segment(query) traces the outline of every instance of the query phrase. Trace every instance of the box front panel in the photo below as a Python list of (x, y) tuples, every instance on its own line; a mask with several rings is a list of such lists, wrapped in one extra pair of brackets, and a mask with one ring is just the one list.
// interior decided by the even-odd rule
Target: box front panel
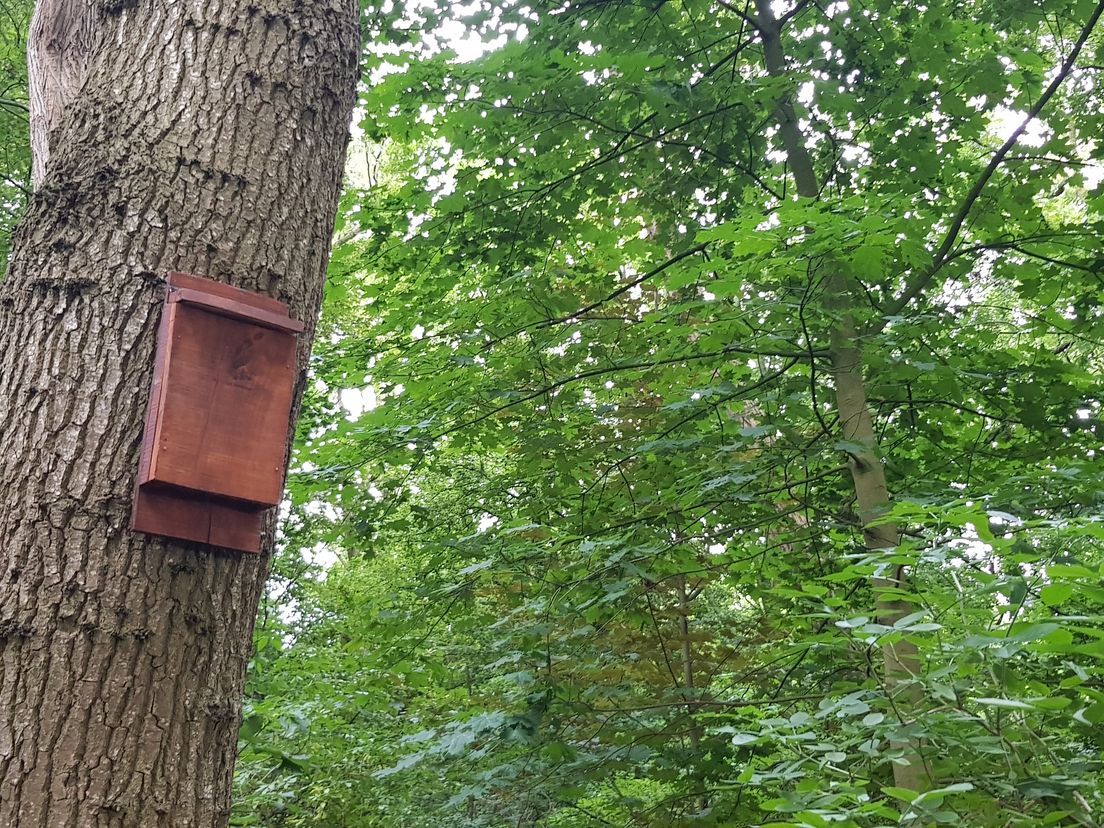
[(276, 505), (280, 499), (295, 368), (295, 338), (292, 334), (206, 311), (194, 305), (177, 304), (170, 333), (172, 358), (165, 364), (159, 406), (157, 435), (147, 480), (266, 506)]

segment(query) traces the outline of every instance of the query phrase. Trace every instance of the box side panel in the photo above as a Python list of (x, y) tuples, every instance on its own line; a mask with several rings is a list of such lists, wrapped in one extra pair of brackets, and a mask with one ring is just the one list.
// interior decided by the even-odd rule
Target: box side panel
[(166, 367), (171, 358), (172, 330), (177, 305), (167, 303), (164, 307), (159, 325), (155, 356), (154, 369), (141, 449), (138, 480), (140, 485), (153, 479), (158, 436), (163, 408), (163, 396)]

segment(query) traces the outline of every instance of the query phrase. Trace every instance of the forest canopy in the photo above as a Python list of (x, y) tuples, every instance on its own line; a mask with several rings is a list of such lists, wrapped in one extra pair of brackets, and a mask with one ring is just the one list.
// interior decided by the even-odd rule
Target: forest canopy
[[(1081, 0), (583, 0), (554, 3), (390, 1), (363, 9), (363, 80), (347, 177), (269, 589), (258, 618), (240, 741), (233, 826), (549, 826), (1098, 826), (1104, 818), (1104, 415), (1101, 410), (1104, 357), (1104, 3)], [(29, 3), (5, 3), (0, 21), (0, 230), (21, 211), (28, 179), (22, 40)]]

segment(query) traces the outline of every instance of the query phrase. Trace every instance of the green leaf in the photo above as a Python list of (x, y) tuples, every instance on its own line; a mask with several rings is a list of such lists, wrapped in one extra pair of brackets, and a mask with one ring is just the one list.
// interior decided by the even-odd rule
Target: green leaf
[(903, 788), (889, 786), (881, 788), (882, 792), (887, 795), (910, 804), (919, 796), (918, 792)]
[(1041, 599), (1047, 604), (1051, 606), (1057, 606), (1065, 602), (1072, 596), (1074, 589), (1074, 584), (1064, 583), (1046, 585), (1040, 591)]
[(1035, 709), (1032, 705), (1023, 701), (1003, 698), (983, 698), (974, 698), (977, 703), (989, 706), (1031, 711)]

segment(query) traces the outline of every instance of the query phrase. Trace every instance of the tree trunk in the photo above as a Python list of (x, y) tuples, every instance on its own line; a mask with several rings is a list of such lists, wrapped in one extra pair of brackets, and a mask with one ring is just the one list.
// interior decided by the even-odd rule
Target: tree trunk
[(86, 77), (89, 60), (93, 55), (99, 30), (97, 23), (99, 15), (91, 0), (38, 0), (32, 17), (28, 39), (28, 81), (32, 159), (32, 181), (37, 187), (44, 178), (50, 155), (49, 137), (75, 99)]
[[(863, 358), (860, 342), (847, 302), (852, 293), (844, 278), (829, 279), (829, 302), (841, 315), (832, 333), (831, 356), (839, 419), (844, 440), (862, 449), (850, 454), (848, 460), (866, 547), (873, 551), (893, 551), (900, 543), (899, 529), (894, 523), (878, 522), (890, 504), (890, 496), (867, 398), (862, 370)], [(922, 700), (922, 688), (919, 683), (921, 664), (917, 646), (905, 638), (881, 644), (886, 694), (901, 724), (909, 724)], [(912, 604), (891, 594), (909, 588), (908, 573), (903, 565), (890, 565), (888, 570), (872, 580), (876, 596), (877, 622), (890, 627), (913, 611)], [(930, 771), (917, 743), (896, 739), (891, 746), (900, 752), (905, 763), (893, 763), (895, 786), (917, 791), (930, 788)]]
[(50, 132), (50, 162), (17, 236), (8, 278), (0, 289), (0, 528), (5, 544), (0, 575), (0, 825), (51, 828), (71, 826), (226, 826), (243, 682), (268, 555), (254, 556), (133, 534), (128, 525), (166, 272), (185, 270), (278, 298), (308, 325), (297, 354), (303, 372), (318, 311), (355, 92), (358, 39), (356, 0), (97, 0), (97, 44), (79, 88)]
[[(897, 526), (887, 523), (870, 526), (890, 505), (889, 491), (867, 400), (861, 342), (852, 317), (852, 310), (858, 303), (859, 287), (835, 272), (825, 280), (824, 308), (837, 316), (832, 328), (830, 353), (837, 408), (843, 439), (862, 448), (847, 457), (866, 548), (874, 552), (897, 548), (900, 538)], [(921, 696), (917, 681), (921, 667), (917, 647), (904, 639), (881, 646), (887, 695), (902, 724), (908, 723)], [(779, 130), (799, 197), (813, 199), (819, 198), (819, 187), (813, 163), (802, 136), (792, 102), (785, 96), (778, 105)], [(779, 27), (770, 0), (756, 0), (757, 22), (763, 42), (764, 62), (770, 76), (783, 77), (786, 71)], [(891, 626), (911, 611), (907, 602), (884, 596), (883, 590), (908, 588), (908, 574), (903, 566), (895, 566), (892, 573), (873, 579), (879, 623)], [(930, 771), (924, 763), (917, 744), (901, 740), (892, 744), (906, 762), (893, 764), (895, 786), (916, 791), (930, 788)], [(836, 263), (828, 262), (824, 266), (831, 269)]]
[(690, 623), (691, 603), (693, 599), (688, 588), (686, 574), (681, 574), (676, 581), (677, 606), (680, 649), (680, 661), (682, 669), (682, 685), (686, 700), (691, 745), (697, 750), (701, 740), (701, 731), (694, 718), (698, 709), (694, 667), (693, 646), (691, 638)]

